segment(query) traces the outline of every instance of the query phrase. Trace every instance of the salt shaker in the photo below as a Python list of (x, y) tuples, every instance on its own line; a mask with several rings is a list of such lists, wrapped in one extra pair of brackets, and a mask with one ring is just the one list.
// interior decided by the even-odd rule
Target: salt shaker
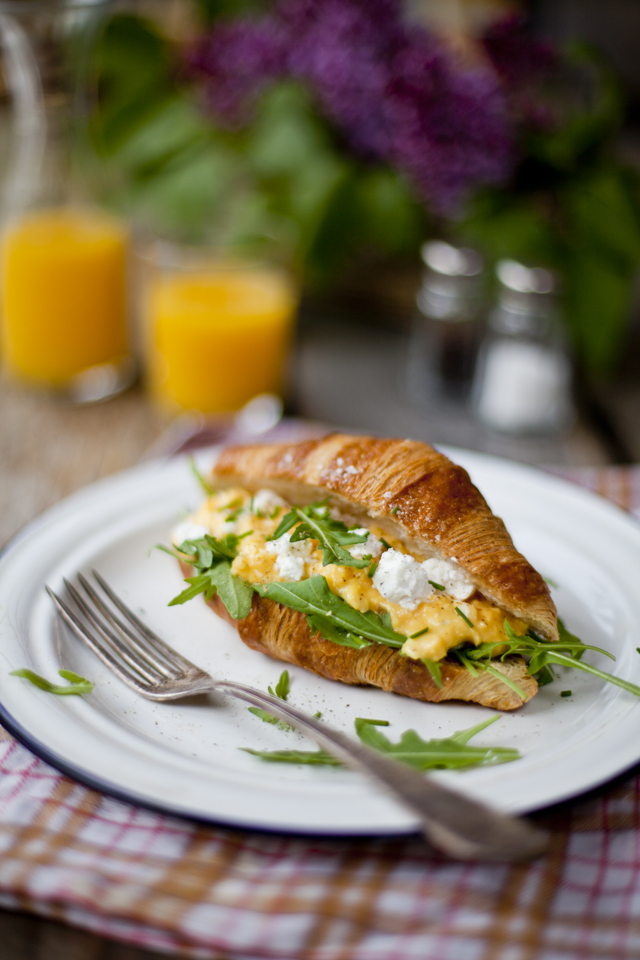
[(499, 285), (497, 303), (489, 317), (487, 335), (479, 355), (473, 389), (473, 406), (478, 419), (495, 430), (517, 434), (552, 434), (568, 428), (573, 415), (571, 396), (571, 368), (555, 302), (556, 278), (546, 269), (527, 266), (514, 260), (500, 260), (496, 268)]
[(475, 250), (455, 246), (440, 240), (425, 243), (420, 250), (426, 268), (417, 298), (417, 310), (413, 323), (407, 367), (407, 390), (411, 399), (419, 403), (439, 400), (466, 401), (469, 394), (480, 336), (480, 321), (483, 298), (483, 265), (481, 257)]

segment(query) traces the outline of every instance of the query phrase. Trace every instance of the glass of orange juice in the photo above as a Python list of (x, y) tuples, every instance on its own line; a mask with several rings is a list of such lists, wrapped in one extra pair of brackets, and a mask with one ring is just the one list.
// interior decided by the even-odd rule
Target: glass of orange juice
[(97, 88), (95, 47), (108, 7), (108, 0), (19, 0), (0, 0), (0, 43), (2, 174), (0, 181), (0, 334), (3, 370), (13, 379), (52, 390), (79, 402), (103, 399), (119, 391), (131, 381), (133, 372), (127, 333), (127, 231), (122, 223), (92, 205), (87, 170), (80, 174), (80, 158), (86, 155), (88, 114)]
[(14, 379), (62, 392), (78, 400), (100, 399), (115, 392), (127, 383), (132, 373), (127, 331), (127, 257), (128, 233), (122, 223), (93, 208), (63, 206), (38, 209), (15, 219), (6, 226), (0, 244), (0, 326), (4, 369)]
[(158, 242), (142, 254), (141, 298), (145, 345), (146, 379), (152, 396), (162, 409), (173, 414), (195, 410), (205, 414), (236, 411), (258, 393), (282, 393), (297, 303), (297, 287), (287, 270), (277, 264), (238, 256), (218, 250), (193, 249)]

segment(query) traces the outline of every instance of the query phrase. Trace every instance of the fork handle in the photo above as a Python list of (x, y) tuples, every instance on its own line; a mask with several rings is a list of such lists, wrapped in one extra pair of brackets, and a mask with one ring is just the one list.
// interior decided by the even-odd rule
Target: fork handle
[(502, 860), (506, 861), (531, 859), (543, 854), (548, 842), (548, 834), (524, 820), (496, 811), (477, 801), (470, 799), (399, 762), (310, 717), (288, 703), (250, 687), (230, 681), (215, 681), (215, 689), (265, 709), (310, 735), (319, 745), (349, 767), (376, 781), (420, 821), (422, 833), (437, 848), (458, 859)]

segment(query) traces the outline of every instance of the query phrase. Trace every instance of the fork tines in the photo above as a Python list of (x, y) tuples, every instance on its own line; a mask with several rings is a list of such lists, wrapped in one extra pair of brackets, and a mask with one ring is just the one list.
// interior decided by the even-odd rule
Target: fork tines
[(76, 608), (72, 607), (47, 586), (47, 590), (61, 616), (76, 635), (121, 679), (138, 692), (149, 696), (154, 687), (158, 692), (168, 683), (173, 683), (188, 676), (201, 675), (201, 671), (185, 658), (172, 649), (125, 605), (96, 570), (92, 570), (93, 575), (104, 596), (79, 572), (77, 578), (83, 592), (64, 578), (65, 587)]

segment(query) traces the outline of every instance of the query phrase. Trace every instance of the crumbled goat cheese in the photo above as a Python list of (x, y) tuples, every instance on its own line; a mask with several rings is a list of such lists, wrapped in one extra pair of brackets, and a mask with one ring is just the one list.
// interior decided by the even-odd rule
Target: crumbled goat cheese
[(173, 544), (180, 546), (186, 540), (194, 540), (201, 539), (206, 534), (210, 534), (210, 530), (204, 525), (187, 520), (180, 523), (173, 531), (171, 539)]
[(275, 569), (286, 581), (299, 581), (305, 576), (305, 562), (312, 560), (313, 547), (311, 541), (307, 540), (290, 543), (292, 532), (288, 532), (276, 540), (267, 541), (265, 545), (267, 553), (276, 556)]
[(383, 547), (382, 543), (371, 533), (365, 528), (357, 528), (349, 532), (362, 535), (368, 532), (368, 539), (362, 543), (356, 544), (346, 548), (354, 559), (361, 560), (365, 555), (369, 555), (373, 558), (377, 558), (381, 554)]
[(254, 494), (252, 501), (251, 511), (254, 515), (258, 513), (270, 515), (274, 512), (276, 508), (289, 506), (285, 500), (269, 489), (261, 489)]
[(464, 572), (447, 561), (432, 558), (423, 562), (422, 566), (427, 572), (429, 579), (445, 587), (445, 592), (457, 600), (465, 600), (475, 592), (475, 586), (468, 579)]
[(429, 575), (421, 563), (409, 556), (393, 549), (388, 549), (382, 556), (373, 578), (373, 583), (375, 587), (384, 598), (409, 610), (414, 610), (419, 604), (432, 596), (434, 589), (429, 582)]

